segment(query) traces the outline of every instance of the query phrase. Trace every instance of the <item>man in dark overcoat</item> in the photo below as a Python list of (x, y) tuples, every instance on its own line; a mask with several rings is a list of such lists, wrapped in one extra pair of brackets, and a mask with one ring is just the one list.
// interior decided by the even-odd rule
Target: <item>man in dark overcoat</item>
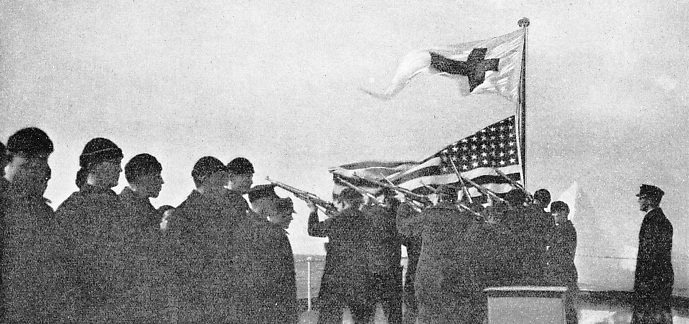
[(297, 323), (299, 315), (296, 293), (296, 280), (293, 254), (286, 230), (293, 211), (293, 206), (290, 198), (280, 198), (274, 191), (274, 185), (255, 185), (248, 193), (252, 208), (249, 218), (243, 222), (236, 232), (238, 293), (242, 296), (241, 306), (238, 310), (240, 323)]
[(442, 186), (437, 189), (438, 204), (429, 208), (409, 219), (398, 218), (398, 228), (409, 229), (405, 234), (422, 235), (422, 251), (418, 262), (415, 282), (416, 298), (418, 305), (417, 324), (431, 323), (479, 323), (483, 320), (480, 302), (481, 297), (478, 287), (478, 282), (472, 265), (471, 254), (472, 248), (465, 235), (473, 221), (473, 216), (468, 212), (459, 210), (455, 204), (457, 199), (456, 187)]
[(635, 300), (632, 324), (672, 323), (672, 316), (670, 307), (674, 275), (671, 260), (673, 229), (672, 225), (663, 212), (659, 205), (664, 193), (661, 189), (655, 186), (643, 184), (637, 197), (641, 211), (646, 212), (639, 233), (639, 243), (634, 286)]
[(420, 233), (399, 220), (408, 219), (414, 219), (414, 216), (419, 214), (421, 210), (414, 207), (410, 201), (405, 201), (397, 208), (396, 219), (397, 232), (401, 235), (402, 243), (406, 248), (407, 252), (407, 268), (404, 276), (403, 289), (404, 313), (403, 317), (405, 323), (415, 323), (418, 309), (415, 294), (414, 286), (418, 261), (421, 253), (422, 241)]
[(123, 189), (119, 195), (125, 215), (121, 222), (125, 234), (125, 238), (127, 272), (131, 286), (127, 293), (127, 309), (137, 321), (148, 323), (161, 323), (165, 321), (164, 312), (170, 296), (166, 284), (172, 278), (166, 277), (167, 256), (163, 255), (164, 251), (161, 247), (162, 234), (160, 227), (162, 215), (151, 203), (149, 199), (158, 197), (164, 183), (161, 175), (162, 166), (154, 156), (144, 153), (134, 156), (125, 166), (125, 177), (129, 185)]
[(574, 324), (578, 322), (576, 309), (574, 306), (578, 290), (578, 274), (574, 260), (575, 259), (577, 243), (577, 234), (573, 224), (568, 218), (569, 212), (569, 208), (567, 204), (561, 201), (554, 201), (551, 206), (551, 211), (556, 225), (549, 240), (549, 245), (545, 257), (546, 263), (544, 275), (547, 284), (554, 286), (562, 286), (567, 287), (565, 308), (566, 323), (570, 324)]
[(318, 323), (342, 323), (342, 309), (347, 306), (350, 310), (355, 323), (369, 323), (375, 310), (371, 307), (370, 288), (370, 277), (368, 269), (367, 244), (370, 234), (370, 225), (364, 214), (359, 210), (363, 200), (361, 194), (350, 188), (345, 188), (340, 194), (335, 203), (339, 211), (324, 221), (319, 221), (316, 205), (311, 202), (307, 203), (311, 211), (308, 221), (308, 232), (310, 236), (330, 238), (326, 248), (326, 261), (318, 297), (318, 302), (320, 307)]
[(385, 188), (378, 194), (383, 196), (383, 204), (376, 203), (371, 205), (366, 205), (362, 210), (369, 221), (372, 235), (368, 241), (369, 270), (371, 273), (372, 285), (371, 289), (373, 305), (380, 303), (389, 324), (402, 323), (402, 277), (401, 254), (401, 240), (402, 236), (397, 233), (396, 218), (399, 202), (395, 197), (395, 191)]
[[(64, 293), (66, 275), (58, 238), (57, 225), (53, 209), (48, 204), (48, 200), (43, 197), (51, 171), (47, 160), (53, 151), (53, 143), (45, 132), (37, 128), (32, 127), (19, 130), (9, 138), (7, 149), (7, 172), (0, 180), (0, 237), (3, 243), (0, 258), (0, 323), (42, 323), (69, 322), (71, 314)], [(5, 156), (0, 156), (0, 160), (5, 160)], [(2, 165), (4, 171), (4, 161)]]
[(235, 323), (237, 302), (234, 260), (236, 256), (236, 248), (234, 243), (235, 231), (238, 225), (247, 216), (238, 214), (227, 198), (227, 191), (224, 187), (228, 181), (227, 167), (217, 158), (206, 156), (197, 161), (192, 171), (192, 177), (196, 187), (182, 204), (176, 208), (169, 222), (169, 233), (168, 238), (174, 241), (172, 250), (175, 267), (177, 296), (179, 303), (179, 323)]
[(122, 222), (125, 218), (124, 208), (118, 196), (112, 189), (118, 185), (121, 171), (122, 150), (112, 141), (99, 137), (91, 140), (86, 144), (79, 158), (79, 170), (76, 176), (75, 183), (79, 190), (71, 194), (56, 210), (56, 218), (59, 224), (60, 238), (65, 259), (68, 263), (66, 269), (68, 276), (68, 284), (73, 285), (69, 292), (68, 298), (74, 303), (76, 323), (127, 323), (133, 321), (133, 313), (128, 310), (128, 293), (133, 286), (128, 273), (128, 259), (125, 229)]

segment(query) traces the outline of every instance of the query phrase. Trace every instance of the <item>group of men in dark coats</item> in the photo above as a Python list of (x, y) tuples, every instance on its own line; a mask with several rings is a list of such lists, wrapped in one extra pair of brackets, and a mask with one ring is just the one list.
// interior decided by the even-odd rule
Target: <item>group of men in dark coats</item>
[[(123, 154), (116, 144), (106, 138), (94, 138), (86, 144), (79, 158), (80, 169), (75, 180), (78, 190), (69, 196), (54, 212), (43, 197), (51, 172), (47, 159), (54, 150), (53, 143), (46, 133), (37, 128), (25, 128), (9, 137), (6, 153), (4, 144), (1, 155), (3, 175), (0, 179), (1, 279), (0, 323), (294, 323), (298, 321), (294, 261), (286, 230), (294, 212), (290, 198), (280, 198), (269, 188), (252, 188), (253, 165), (245, 158), (236, 158), (226, 165), (214, 157), (204, 157), (197, 161), (191, 173), (196, 187), (180, 206), (155, 209), (149, 199), (158, 196), (164, 182), (161, 176), (162, 165), (150, 154), (137, 154), (125, 165), (124, 172), (129, 185), (118, 195), (112, 189), (118, 184)], [(247, 194), (252, 202), (251, 207), (242, 196)], [(162, 227), (163, 211), (167, 211), (163, 231)]]
[[(451, 186), (440, 186), (437, 191), (437, 204), (421, 209), (410, 201), (401, 203), (393, 190), (382, 190), (383, 203), (370, 197), (368, 204), (363, 204), (364, 196), (354, 188), (345, 188), (336, 199), (340, 210), (321, 222), (316, 206), (312, 204), (308, 227), (310, 235), (329, 238), (326, 248), (326, 263), (319, 295), (320, 311), (319, 323), (336, 323), (341, 321), (342, 308), (349, 307), (356, 323), (369, 322), (377, 303), (381, 303), (389, 323), (402, 323), (402, 278), (399, 266), (401, 243), (413, 240), (421, 244), (417, 253), (408, 249), (409, 260), (406, 286), (414, 285), (413, 296), (405, 295), (405, 322), (416, 321), (420, 323), (475, 323), (484, 321), (486, 307), (482, 289), (491, 286), (516, 285), (564, 285), (576, 287), (576, 270), (574, 266), (574, 251), (576, 247), (576, 232), (569, 236), (569, 230), (574, 230), (563, 211), (555, 211), (564, 217), (556, 223), (552, 215), (544, 210), (550, 203), (549, 192), (540, 189), (529, 202), (524, 190), (513, 190), (506, 195), (506, 203), (497, 203), (487, 208), (477, 203), (470, 203), (472, 210), (460, 208), (458, 189)], [(556, 229), (567, 227), (566, 236)], [(555, 206), (567, 205), (556, 201)]]

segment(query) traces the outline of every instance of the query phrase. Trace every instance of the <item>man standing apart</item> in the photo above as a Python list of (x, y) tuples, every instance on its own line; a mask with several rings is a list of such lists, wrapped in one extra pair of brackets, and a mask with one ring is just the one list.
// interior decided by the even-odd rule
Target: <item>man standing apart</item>
[(646, 213), (642, 223), (639, 235), (639, 244), (635, 276), (634, 289), (636, 297), (632, 320), (632, 324), (672, 323), (672, 317), (670, 305), (674, 276), (671, 260), (671, 256), (673, 229), (672, 225), (659, 206), (664, 192), (656, 186), (643, 184), (637, 194), (640, 210)]

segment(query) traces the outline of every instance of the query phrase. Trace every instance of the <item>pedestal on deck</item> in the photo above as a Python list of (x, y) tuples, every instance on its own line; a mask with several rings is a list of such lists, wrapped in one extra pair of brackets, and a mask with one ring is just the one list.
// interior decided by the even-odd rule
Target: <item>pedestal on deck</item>
[(490, 324), (561, 324), (565, 323), (565, 294), (568, 288), (562, 287), (515, 286), (508, 287), (493, 287), (483, 290), (487, 294), (488, 302), (488, 318)]

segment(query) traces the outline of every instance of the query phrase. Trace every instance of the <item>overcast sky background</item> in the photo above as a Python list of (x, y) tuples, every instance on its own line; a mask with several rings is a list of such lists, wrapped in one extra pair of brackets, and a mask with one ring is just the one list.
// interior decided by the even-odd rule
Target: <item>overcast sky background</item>
[[(46, 195), (57, 205), (76, 189), (74, 182), (80, 151), (92, 137), (107, 137), (124, 149), (125, 162), (138, 153), (151, 153), (161, 161), (166, 184), (154, 205), (179, 205), (193, 188), (190, 171), (197, 158), (210, 154), (226, 162), (239, 155), (249, 158), (256, 168), (255, 183), (264, 183), (266, 175), (329, 199), (332, 185), (329, 167), (365, 160), (420, 160), (494, 122), (513, 114), (515, 105), (496, 95), (461, 96), (453, 79), (420, 74), (394, 99), (382, 102), (356, 90), (359, 86), (381, 91), (393, 75), (400, 58), (414, 49), (490, 38), (517, 30), (519, 18), (529, 17), (527, 81), (527, 188), (549, 188), (556, 198), (576, 181), (590, 203), (589, 220), (592, 228), (581, 228), (591, 253), (617, 257), (634, 257), (641, 219), (635, 196), (641, 183), (653, 183), (668, 192), (662, 206), (675, 227), (674, 244), (675, 272), (686, 287), (689, 258), (687, 182), (689, 144), (688, 69), (689, 2), (631, 1), (374, 1), (332, 1), (2, 1), (0, 9), (0, 137), (4, 142), (16, 129), (37, 125), (49, 134), (57, 147), (50, 161), (54, 174)], [(322, 240), (309, 238), (306, 232), (307, 207), (301, 202), (295, 202), (298, 213), (289, 231), (295, 253), (324, 253)]]

